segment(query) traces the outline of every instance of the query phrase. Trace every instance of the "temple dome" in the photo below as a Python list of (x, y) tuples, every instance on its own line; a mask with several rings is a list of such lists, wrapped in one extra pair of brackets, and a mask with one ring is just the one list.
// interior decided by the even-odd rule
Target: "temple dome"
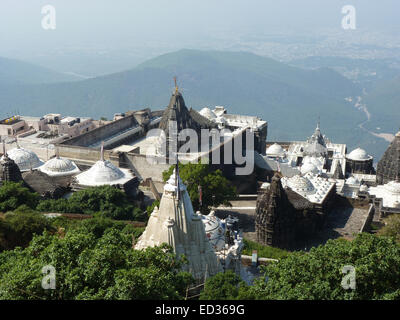
[[(43, 163), (34, 152), (31, 151), (23, 148), (18, 147), (6, 152), (8, 153), (8, 157), (13, 160), (18, 166), (21, 172), (26, 171), (28, 171), (32, 169), (36, 169), (43, 165)], [(1, 158), (4, 159), (4, 156)]]
[(347, 158), (351, 160), (361, 161), (365, 161), (371, 159), (371, 155), (370, 157), (365, 150), (360, 148), (358, 148), (354, 150), (347, 155)]
[(290, 188), (294, 191), (304, 193), (311, 193), (315, 190), (313, 185), (309, 179), (308, 178), (297, 175), (289, 179), (287, 183)]
[(363, 185), (360, 187), (360, 191), (363, 192), (368, 192), (368, 190), (369, 190), (367, 185)]
[(210, 242), (213, 248), (217, 251), (219, 251), (223, 249), (225, 245), (225, 229), (220, 220), (220, 219), (213, 215), (209, 216), (202, 215), (201, 217), (205, 228), (206, 235)]
[(313, 163), (311, 162), (307, 162), (303, 164), (300, 169), (302, 175), (304, 175), (310, 172), (315, 174), (319, 174), (319, 170), (317, 166)]
[(215, 113), (208, 108), (206, 107), (202, 109), (199, 113), (203, 116), (209, 119), (210, 120), (216, 119), (218, 117), (214, 114)]
[(400, 182), (392, 181), (388, 183), (383, 187), (386, 189), (386, 190), (395, 195), (400, 195)]
[(59, 157), (55, 157), (46, 162), (39, 170), (51, 176), (57, 176), (70, 175), (81, 172), (80, 171), (78, 167), (77, 167), (75, 163), (68, 159)]
[(279, 144), (275, 143), (274, 144), (268, 147), (266, 151), (266, 155), (272, 157), (279, 157), (283, 156), (285, 152), (283, 148)]
[(114, 184), (122, 183), (126, 182), (126, 176), (124, 172), (123, 172), (109, 161), (105, 160), (105, 161), (100, 160), (95, 163), (90, 169), (76, 176), (78, 184), (88, 186)]

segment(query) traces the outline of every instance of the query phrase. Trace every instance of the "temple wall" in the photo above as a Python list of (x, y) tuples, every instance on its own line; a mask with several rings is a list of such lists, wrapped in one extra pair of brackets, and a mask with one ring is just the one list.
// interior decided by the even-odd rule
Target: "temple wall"
[(67, 140), (61, 143), (67, 145), (86, 147), (90, 146), (90, 145), (102, 140), (105, 140), (111, 136), (116, 134), (131, 127), (138, 126), (137, 122), (133, 115), (130, 115), (97, 128), (93, 130), (78, 136)]

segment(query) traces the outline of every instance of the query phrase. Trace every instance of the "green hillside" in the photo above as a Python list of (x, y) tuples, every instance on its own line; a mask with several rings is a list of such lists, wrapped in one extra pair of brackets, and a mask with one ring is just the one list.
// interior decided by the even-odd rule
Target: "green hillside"
[(0, 57), (0, 84), (34, 84), (49, 83), (60, 82), (75, 81), (80, 79), (74, 76), (60, 73), (53, 71), (49, 69), (24, 62), (12, 59), (4, 58)]
[(373, 114), (371, 121), (368, 125), (371, 129), (375, 129), (379, 127), (388, 132), (398, 132), (400, 125), (400, 77), (383, 82), (377, 86), (366, 95), (364, 99), (369, 111)]
[(351, 145), (351, 140), (362, 140), (362, 133), (356, 125), (364, 120), (364, 115), (344, 101), (345, 97), (359, 95), (360, 91), (354, 83), (328, 68), (309, 70), (294, 67), (266, 58), (249, 53), (208, 51), (182, 50), (177, 52), (166, 54), (146, 62), (131, 70), (78, 82), (34, 85), (0, 85), (0, 110), (4, 111), (19, 109), (21, 114), (40, 115), (50, 112), (86, 116), (97, 118), (101, 116), (111, 117), (114, 113), (144, 107), (160, 109), (167, 105), (173, 88), (173, 76), (177, 76), (180, 88), (188, 105), (198, 109), (207, 106), (224, 105), (229, 112), (260, 116), (269, 122), (269, 139), (283, 140), (307, 138), (313, 131), (320, 115), (323, 132), (336, 142), (347, 142)]

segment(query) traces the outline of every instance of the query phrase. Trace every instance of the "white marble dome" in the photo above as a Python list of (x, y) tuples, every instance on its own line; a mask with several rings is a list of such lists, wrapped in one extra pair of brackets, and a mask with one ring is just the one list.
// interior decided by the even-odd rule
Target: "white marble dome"
[(206, 107), (202, 109), (199, 113), (203, 116), (211, 120), (216, 119), (217, 117), (214, 112), (209, 109), (209, 108)]
[(279, 157), (283, 156), (285, 152), (283, 148), (279, 144), (275, 143), (274, 144), (268, 147), (266, 151), (266, 155), (272, 157)]
[(371, 155), (370, 157), (365, 150), (360, 148), (358, 148), (354, 150), (347, 155), (347, 158), (351, 160), (361, 161), (365, 161), (371, 159)]
[(122, 184), (129, 180), (125, 173), (118, 168), (109, 161), (104, 161), (100, 160), (95, 163), (90, 169), (77, 175), (76, 179), (79, 185), (88, 186), (110, 185), (117, 184)]
[(392, 181), (384, 185), (385, 191), (386, 190), (391, 193), (395, 195), (400, 195), (400, 182)]
[(318, 168), (324, 165), (323, 164), (317, 157), (306, 156), (303, 160), (303, 164), (307, 163), (311, 163), (315, 165)]
[(43, 166), (39, 168), (39, 170), (51, 176), (63, 176), (75, 174), (80, 172), (79, 168), (77, 167), (75, 163), (68, 159), (59, 157), (55, 157), (46, 162)]
[[(20, 147), (17, 147), (7, 152), (8, 155), (10, 159), (14, 160), (14, 161), (18, 166), (21, 172), (28, 171), (32, 169), (36, 169), (43, 165), (43, 163), (34, 152)], [(2, 160), (4, 157), (3, 155)]]
[(319, 170), (317, 166), (313, 163), (311, 162), (307, 162), (303, 164), (300, 169), (302, 175), (304, 175), (310, 172), (314, 174), (319, 174)]
[(288, 179), (287, 185), (293, 190), (297, 192), (306, 193), (311, 193), (315, 191), (315, 189), (312, 183), (311, 182), (308, 178), (297, 175)]
[(213, 248), (217, 251), (219, 251), (223, 249), (225, 245), (225, 228), (222, 224), (220, 219), (215, 216), (211, 214), (210, 216), (201, 215), (202, 221), (204, 225), (207, 238), (208, 238)]

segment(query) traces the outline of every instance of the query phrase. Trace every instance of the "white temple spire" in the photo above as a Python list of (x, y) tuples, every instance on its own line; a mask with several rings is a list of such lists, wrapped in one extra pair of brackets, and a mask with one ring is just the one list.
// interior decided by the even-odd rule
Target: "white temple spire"
[(104, 162), (104, 141), (102, 141), (101, 144), (100, 158), (101, 159), (99, 160)]

